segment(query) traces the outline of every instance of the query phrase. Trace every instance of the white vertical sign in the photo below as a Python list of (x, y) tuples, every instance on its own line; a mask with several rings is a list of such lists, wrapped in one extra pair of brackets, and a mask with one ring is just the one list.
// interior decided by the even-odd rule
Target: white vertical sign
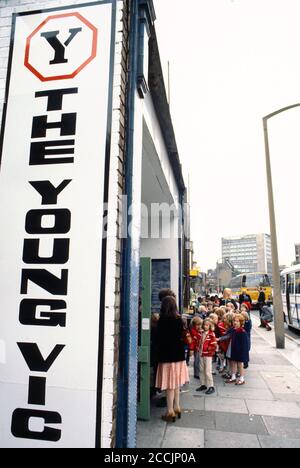
[(99, 391), (98, 384), (101, 380), (101, 319), (101, 271), (104, 189), (109, 148), (112, 73), (115, 21), (114, 0), (78, 6), (20, 14), (14, 16), (14, 38), (11, 49), (7, 106), (3, 122), (0, 182), (0, 278), (0, 447), (95, 447), (98, 427)]

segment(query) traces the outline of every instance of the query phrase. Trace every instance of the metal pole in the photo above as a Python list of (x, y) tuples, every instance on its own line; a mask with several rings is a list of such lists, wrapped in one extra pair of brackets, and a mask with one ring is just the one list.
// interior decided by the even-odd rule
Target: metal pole
[(300, 104), (296, 104), (291, 106), (286, 107), (266, 116), (263, 120), (265, 144), (266, 165), (267, 173), (268, 188), (269, 208), (270, 224), (272, 248), (272, 262), (273, 270), (274, 292), (274, 296), (273, 300), (274, 304), (274, 322), (276, 341), (276, 347), (279, 349), (285, 349), (285, 335), (284, 322), (283, 307), (280, 283), (280, 274), (278, 254), (277, 232), (276, 227), (276, 221), (274, 201), (274, 197), (272, 177), (268, 131), (268, 120), (273, 117), (281, 113), (296, 107), (300, 107)]
[(168, 101), (170, 107), (171, 104), (171, 85), (170, 68), (170, 61), (168, 61)]
[(270, 226), (271, 232), (272, 254), (273, 281), (274, 283), (274, 295), (273, 299), (274, 307), (274, 322), (276, 341), (276, 345), (278, 349), (285, 349), (285, 335), (283, 313), (283, 307), (281, 295), (280, 280), (280, 276), (278, 254), (276, 223), (274, 204), (273, 189), (270, 155), (268, 133), (267, 119), (264, 119), (264, 126), (265, 146), (268, 190), (269, 206)]

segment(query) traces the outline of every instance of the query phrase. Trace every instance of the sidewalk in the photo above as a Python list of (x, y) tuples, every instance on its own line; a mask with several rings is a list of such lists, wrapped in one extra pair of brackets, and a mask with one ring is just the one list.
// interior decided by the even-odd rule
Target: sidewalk
[(199, 384), (191, 375), (191, 380), (186, 393), (182, 393), (181, 404), (183, 411), (182, 419), (172, 424), (167, 424), (160, 419), (165, 409), (152, 408), (152, 418), (150, 422), (138, 422), (137, 448), (176, 448), (180, 449), (189, 448), (300, 448), (300, 340), (286, 339), (286, 350), (280, 351), (275, 349), (275, 334), (258, 328), (259, 320), (253, 316), (251, 363), (246, 375), (246, 386), (238, 387), (225, 384), (223, 380), (219, 375), (215, 377), (216, 394), (208, 397), (195, 391)]

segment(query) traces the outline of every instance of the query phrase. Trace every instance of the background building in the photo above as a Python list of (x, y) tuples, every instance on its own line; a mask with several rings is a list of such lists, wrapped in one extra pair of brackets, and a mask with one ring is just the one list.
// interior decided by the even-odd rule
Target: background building
[(229, 287), (231, 281), (234, 273), (234, 268), (228, 260), (224, 261), (226, 262), (217, 262), (216, 271), (218, 286), (218, 292), (222, 292), (225, 288)]
[(191, 269), (190, 272), (190, 283), (191, 293), (192, 291), (197, 299), (200, 295), (204, 295), (206, 292), (206, 273), (202, 272), (200, 267), (194, 262), (192, 271)]
[(209, 269), (207, 274), (206, 281), (206, 292), (207, 294), (211, 294), (216, 292), (218, 291), (218, 287), (217, 270)]
[(295, 252), (296, 260), (296, 264), (299, 264), (300, 262), (300, 243), (296, 244), (295, 245)]
[(245, 236), (222, 238), (222, 257), (224, 264), (228, 259), (232, 264), (236, 272), (245, 273), (258, 272), (272, 274), (271, 238), (269, 234), (256, 234), (252, 235), (245, 235)]

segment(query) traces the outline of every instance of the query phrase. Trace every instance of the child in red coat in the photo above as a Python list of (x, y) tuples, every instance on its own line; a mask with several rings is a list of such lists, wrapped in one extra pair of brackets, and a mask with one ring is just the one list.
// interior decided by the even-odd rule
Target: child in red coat
[(203, 322), (201, 339), (200, 358), (201, 387), (198, 388), (197, 391), (206, 391), (206, 395), (210, 395), (215, 393), (212, 371), (212, 361), (217, 349), (217, 344), (216, 337), (214, 333), (214, 324), (208, 319)]
[(219, 345), (220, 350), (224, 353), (224, 357), (225, 356), (227, 361), (228, 369), (223, 375), (223, 378), (229, 379), (230, 378), (232, 374), (231, 363), (231, 343), (232, 335), (234, 330), (233, 323), (235, 315), (235, 314), (231, 312), (224, 314), (224, 318), (223, 322), (225, 330), (225, 334), (222, 336), (217, 340)]
[(192, 341), (189, 347), (191, 355), (193, 352), (194, 356), (194, 378), (199, 380), (200, 378), (200, 356), (201, 334), (201, 329), (203, 322), (203, 320), (199, 317), (194, 317), (191, 323), (190, 330)]

